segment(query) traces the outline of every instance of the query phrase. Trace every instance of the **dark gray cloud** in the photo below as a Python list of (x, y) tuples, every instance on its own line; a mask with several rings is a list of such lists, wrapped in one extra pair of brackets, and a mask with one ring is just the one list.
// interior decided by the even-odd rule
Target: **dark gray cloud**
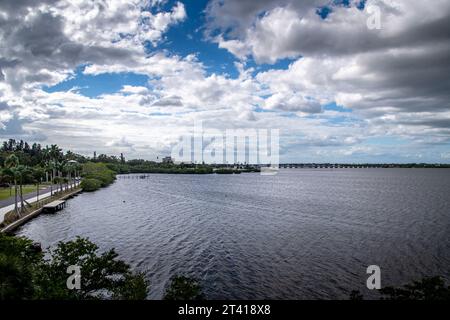
[(7, 14), (11, 14), (16, 15), (22, 14), (24, 10), (28, 8), (32, 8), (33, 9), (43, 4), (54, 4), (60, 0), (3, 0), (1, 1), (0, 2), (0, 10), (2, 10), (9, 13)]
[(12, 118), (7, 121), (3, 123), (4, 128), (0, 130), (1, 134), (6, 135), (22, 135), (26, 133), (23, 129), (23, 123), (27, 122), (26, 121), (26, 120), (19, 118), (15, 113)]
[[(4, 128), (0, 128), (0, 138), (5, 139), (11, 138), (27, 140), (28, 141), (44, 141), (48, 138), (45, 134), (39, 131), (27, 130), (23, 129), (23, 125), (27, 123), (31, 123), (31, 121), (20, 117), (15, 113), (12, 118), (2, 124)], [(1, 109), (1, 102), (0, 104), (0, 111)]]
[(9, 109), (9, 105), (5, 102), (0, 101), (0, 111), (8, 110)]
[[(300, 57), (288, 71), (270, 72), (258, 77), (264, 84), (269, 83), (275, 93), (281, 88), (288, 93), (298, 91), (304, 94), (329, 99), (335, 98), (345, 107), (352, 108), (367, 120), (382, 119), (376, 125), (420, 125), (435, 129), (446, 128), (450, 116), (450, 27), (450, 1), (435, 1), (433, 5), (417, 1), (395, 0), (391, 1), (373, 0), (366, 3), (379, 5), (381, 9), (381, 30), (370, 30), (366, 25), (367, 14), (354, 9), (338, 8), (324, 21), (314, 13), (319, 2), (304, 2), (301, 8), (288, 1), (280, 1), (281, 6), (260, 8), (256, 3), (251, 11), (244, 4), (244, 12), (253, 12), (248, 15), (238, 15), (239, 1), (232, 1), (227, 5), (213, 7), (208, 13), (213, 22), (217, 15), (218, 23), (209, 22), (224, 34), (217, 42), (239, 57), (251, 56), (258, 62), (273, 62), (286, 57)], [(415, 117), (415, 121), (404, 120), (404, 115), (397, 114), (406, 114)], [(232, 33), (226, 29), (241, 28), (240, 32)], [(238, 18), (228, 17), (228, 11), (236, 13)], [(434, 113), (435, 117), (430, 121), (428, 113)], [(225, 13), (223, 17), (219, 17), (221, 7)], [(227, 42), (228, 38), (238, 42)]]
[(182, 99), (181, 97), (174, 95), (175, 96), (170, 96), (164, 97), (154, 103), (153, 102), (153, 106), (176, 106), (178, 107), (183, 106)]
[[(55, 15), (49, 12), (37, 11), (35, 15), (24, 21), (14, 21), (12, 17), (7, 26), (0, 34), (3, 46), (0, 50), (0, 54), (9, 58), (0, 60), (0, 67), (8, 82), (18, 89), (24, 82), (31, 83), (50, 83), (55, 80), (56, 75), (51, 72), (69, 72), (79, 64), (88, 63), (99, 63), (106, 64), (133, 58), (134, 52), (128, 49), (111, 46), (92, 45), (75, 42), (67, 37), (64, 31), (64, 17)], [(15, 72), (18, 68), (22, 72)]]
[(296, 0), (226, 0), (211, 0), (208, 4), (206, 10), (206, 14), (208, 22), (206, 28), (207, 36), (217, 30), (229, 33), (230, 36), (237, 36), (254, 22), (255, 18), (262, 15), (268, 11), (278, 7), (293, 7), (300, 11), (313, 7), (316, 8), (329, 3), (329, 0), (304, 0), (300, 1)]
[(406, 121), (400, 121), (401, 124), (410, 125), (414, 125), (431, 127), (435, 128), (450, 129), (450, 119), (441, 119), (438, 118), (434, 119), (417, 119)]
[[(242, 41), (244, 45), (250, 45), (253, 57), (264, 62), (275, 62), (278, 58), (318, 55), (350, 55), (378, 50), (436, 44), (450, 41), (450, 3), (441, 2), (434, 4), (441, 10), (435, 18), (425, 16), (431, 12), (424, 12), (422, 17), (418, 14), (416, 20), (412, 17), (406, 26), (397, 30), (393, 27), (384, 30), (374, 31), (368, 30), (366, 23), (368, 15), (363, 13), (365, 19), (356, 19), (350, 15), (352, 10), (340, 8), (338, 17), (332, 12), (327, 19), (332, 23), (319, 23), (322, 21), (316, 13), (317, 8), (327, 5), (331, 6), (332, 1), (320, 0), (308, 0), (304, 1), (288, 0), (265, 0), (261, 1), (243, 0), (212, 0), (209, 4), (206, 11), (208, 22), (205, 35), (211, 37), (221, 33), (225, 39)], [(372, 4), (377, 5), (381, 10), (382, 21), (388, 18), (401, 21), (403, 13), (387, 1), (369, 0), (366, 5)], [(285, 18), (285, 22), (274, 19), (279, 8), (285, 8), (284, 14), (291, 13), (290, 16), (277, 17), (280, 19)], [(414, 2), (404, 1), (400, 4), (410, 3), (410, 11), (421, 10)], [(292, 23), (294, 17), (303, 23)], [(270, 20), (272, 24), (263, 23)], [(355, 4), (351, 2), (354, 9)]]
[[(360, 75), (352, 79), (347, 79), (336, 84), (339, 90), (364, 94), (365, 99), (358, 104), (358, 109), (367, 109), (383, 107), (391, 107), (400, 112), (426, 112), (450, 110), (450, 64), (450, 48), (444, 43), (439, 45), (413, 50), (399, 54), (390, 52), (378, 53), (363, 56), (357, 60), (362, 69)], [(366, 79), (363, 75), (369, 75)]]
[(61, 45), (69, 41), (63, 32), (63, 24), (62, 17), (55, 16), (47, 11), (36, 15), (33, 19), (20, 26), (8, 35), (5, 40), (8, 42), (15, 42), (19, 48), (14, 50), (20, 51), (24, 51), (38, 58), (46, 57), (50, 58)]

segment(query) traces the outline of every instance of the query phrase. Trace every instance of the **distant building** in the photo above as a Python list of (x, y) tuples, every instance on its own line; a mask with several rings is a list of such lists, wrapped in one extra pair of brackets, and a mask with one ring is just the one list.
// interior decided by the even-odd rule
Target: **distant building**
[(165, 157), (162, 159), (162, 163), (171, 164), (173, 163), (173, 161), (171, 157), (170, 156), (166, 156), (168, 157)]

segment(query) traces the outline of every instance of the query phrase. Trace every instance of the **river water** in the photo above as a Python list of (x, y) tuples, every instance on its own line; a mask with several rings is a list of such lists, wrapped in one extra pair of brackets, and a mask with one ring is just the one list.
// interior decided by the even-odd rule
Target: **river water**
[(450, 278), (450, 169), (282, 169), (276, 176), (264, 176), (254, 173), (235, 175), (186, 175), (154, 174), (145, 180), (120, 176), (111, 186), (93, 193), (84, 193), (68, 201), (67, 208), (55, 215), (41, 215), (18, 230), (17, 234), (26, 236), (48, 247), (58, 242), (74, 239), (77, 235), (88, 237), (103, 250), (114, 247), (122, 259), (128, 262), (135, 270), (144, 271), (151, 282), (150, 298), (161, 298), (171, 275), (182, 274), (193, 276), (200, 280), (207, 299), (347, 299), (351, 290), (358, 289), (370, 297), (377, 297), (365, 287), (367, 265), (380, 265), (382, 285), (399, 285), (425, 276), (438, 275)]

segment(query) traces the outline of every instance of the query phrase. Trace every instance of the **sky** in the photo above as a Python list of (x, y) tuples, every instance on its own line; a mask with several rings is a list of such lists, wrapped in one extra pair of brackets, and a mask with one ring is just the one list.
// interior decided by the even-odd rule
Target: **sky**
[[(450, 1), (394, 0), (177, 0), (0, 0), (0, 139), (14, 138), (43, 144), (55, 144), (81, 154), (105, 153), (152, 160), (169, 155), (174, 145), (201, 120), (204, 127), (216, 129), (280, 129), (280, 162), (417, 162), (450, 163)], [(376, 29), (367, 22), (380, 21)]]

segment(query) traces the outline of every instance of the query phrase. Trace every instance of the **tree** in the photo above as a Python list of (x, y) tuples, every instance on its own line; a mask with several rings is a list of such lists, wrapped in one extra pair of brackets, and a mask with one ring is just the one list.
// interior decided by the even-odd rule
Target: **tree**
[(76, 181), (77, 171), (79, 167), (79, 164), (74, 160), (69, 160), (66, 166), (66, 170), (68, 174), (68, 179), (70, 184), (70, 188), (73, 189), (75, 187)]
[(67, 162), (63, 160), (64, 161), (55, 161), (55, 168), (57, 171), (57, 179), (54, 178), (54, 180), (58, 182), (55, 183), (59, 183), (60, 187), (60, 191), (63, 192), (63, 184), (65, 181), (64, 177), (63, 179), (63, 175), (66, 171), (67, 173)]
[[(32, 170), (28, 166), (20, 165), (18, 158), (15, 154), (11, 154), (5, 161), (5, 169), (3, 170), (3, 174), (10, 177), (14, 181), (15, 197), (15, 206), (14, 211), (19, 218), (25, 210), (23, 192), (23, 185), (26, 181), (31, 180)], [(21, 206), (19, 211), (18, 207), (18, 197), (20, 197)]]
[(34, 180), (36, 184), (37, 188), (37, 202), (39, 202), (39, 188), (41, 183), (45, 176), (45, 169), (39, 166), (34, 168), (33, 167), (33, 172), (32, 172)]
[(53, 180), (56, 176), (56, 171), (58, 168), (58, 163), (60, 159), (61, 161), (62, 155), (62, 153), (60, 148), (56, 145), (51, 145), (48, 152), (53, 166), (52, 168), (53, 172)]
[(49, 152), (51, 157), (54, 161), (57, 161), (61, 159), (63, 154), (62, 153), (62, 149), (60, 148), (56, 145), (51, 145)]
[(83, 191), (90, 192), (95, 191), (101, 188), (102, 184), (100, 180), (89, 178), (84, 178), (81, 183), (80, 185), (83, 190)]
[(80, 177), (82, 169), (83, 168), (81, 164), (77, 163), (75, 166), (75, 177), (78, 178)]
[[(381, 300), (419, 300), (442, 301), (450, 301), (450, 286), (447, 286), (444, 279), (438, 276), (433, 277), (426, 277), (421, 280), (413, 282), (397, 288), (393, 287), (386, 287), (379, 290)], [(357, 290), (353, 290), (350, 295), (350, 300), (363, 300), (363, 295)]]
[(8, 169), (6, 168), (0, 168), (0, 185), (5, 186), (9, 186), (10, 194), (11, 197), (12, 195), (12, 191), (13, 187), (12, 184), (13, 180), (12, 176), (8, 174)]
[(46, 182), (47, 182), (52, 179), (50, 178), (49, 180), (49, 174), (47, 173), (52, 171), (51, 163), (50, 162), (51, 158), (50, 154), (50, 150), (48, 146), (46, 146), (42, 151), (42, 161), (41, 166), (42, 164), (46, 171)]
[(164, 300), (200, 300), (204, 299), (204, 297), (200, 286), (196, 279), (183, 276), (174, 276), (171, 280), (171, 282), (167, 290), (165, 295)]
[(19, 161), (16, 155), (12, 154), (5, 161), (5, 168), (8, 169), (4, 172), (11, 177), (14, 183), (15, 197), (15, 206), (14, 211), (15, 209), (16, 214), (18, 214), (18, 199), (17, 180), (17, 176), (15, 170), (19, 165)]
[(19, 216), (25, 211), (24, 199), (23, 194), (23, 185), (27, 180), (31, 180), (32, 174), (32, 170), (28, 166), (18, 165), (15, 169), (15, 173), (19, 182), (20, 199), (21, 203), (20, 213)]
[(42, 253), (35, 249), (31, 240), (23, 238), (7, 236), (0, 233), (0, 300), (4, 300), (9, 299), (13, 300), (24, 299), (30, 299), (34, 296), (36, 289), (34, 285), (34, 280), (37, 269), (41, 265), (43, 257)]
[(358, 301), (363, 300), (363, 295), (359, 292), (361, 291), (355, 290), (353, 290), (350, 294), (350, 295), (349, 299), (354, 301)]
[(430, 277), (424, 278), (419, 281), (414, 281), (410, 284), (405, 285), (399, 288), (390, 287), (382, 288), (380, 291), (383, 300), (441, 300), (450, 301), (450, 286), (446, 286), (444, 279), (440, 277), (436, 276), (434, 277)]
[[(81, 238), (66, 242), (60, 242), (53, 251), (49, 251), (50, 258), (45, 259), (44, 254), (38, 251), (28, 239), (13, 237), (0, 234), (0, 299), (60, 299), (64, 300), (97, 299), (146, 299), (149, 284), (145, 279), (143, 274), (131, 272), (129, 265), (118, 259), (117, 253), (112, 249), (103, 253), (98, 253), (98, 247), (87, 239)], [(67, 289), (67, 270), (69, 266), (79, 266), (81, 271), (81, 288), (73, 290)]]

